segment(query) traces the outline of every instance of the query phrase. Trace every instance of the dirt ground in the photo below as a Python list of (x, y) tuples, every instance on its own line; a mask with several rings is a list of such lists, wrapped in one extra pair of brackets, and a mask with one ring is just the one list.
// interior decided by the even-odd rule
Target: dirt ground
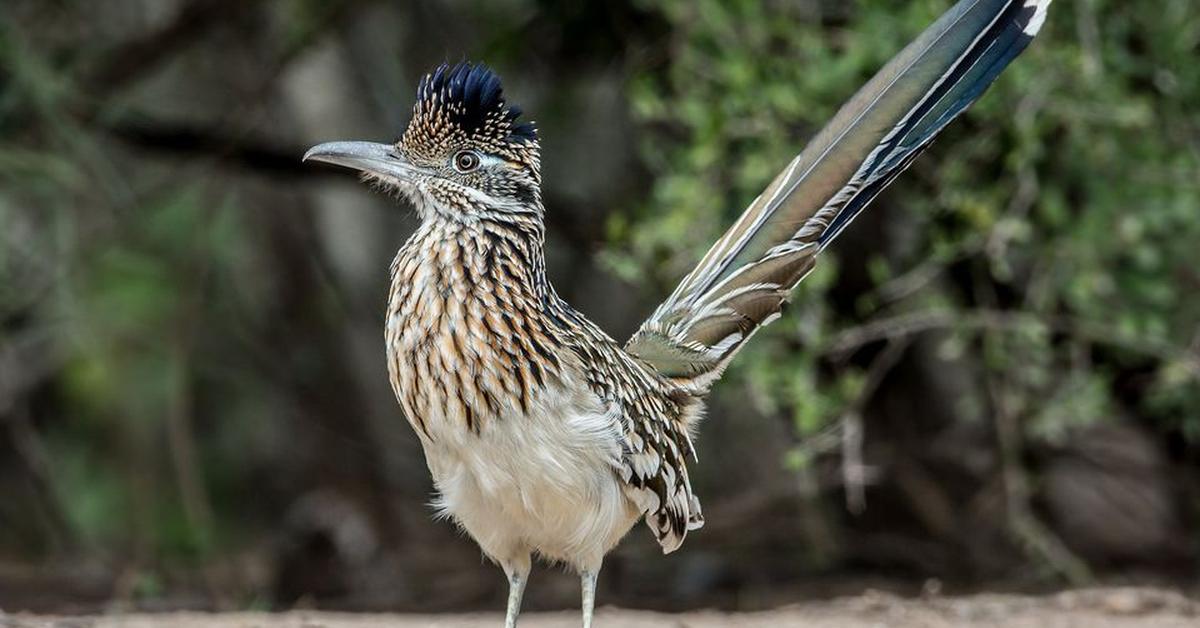
[[(1179, 628), (1200, 626), (1200, 603), (1172, 591), (1138, 588), (1110, 588), (1075, 591), (1040, 597), (991, 594), (962, 597), (932, 597), (912, 600), (874, 592), (830, 601), (809, 602), (773, 611), (733, 614), (705, 611), (671, 614), (603, 608), (598, 612), (597, 628), (767, 628), (785, 627), (822, 628), (1002, 628), (1119, 628), (1130, 627)], [(428, 628), (493, 628), (503, 623), (500, 614), (477, 614), (421, 616), (390, 614), (353, 614), (297, 611), (275, 614), (253, 613), (204, 614), (192, 613), (113, 615), (94, 617), (56, 617), (0, 614), (2, 628)], [(579, 625), (577, 612), (531, 613), (522, 617), (521, 628), (572, 628)]]

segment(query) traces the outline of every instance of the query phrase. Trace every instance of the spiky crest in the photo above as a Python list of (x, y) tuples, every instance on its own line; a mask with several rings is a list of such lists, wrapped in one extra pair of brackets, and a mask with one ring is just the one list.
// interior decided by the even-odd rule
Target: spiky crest
[(402, 140), (410, 148), (438, 149), (454, 143), (473, 143), (486, 150), (506, 156), (536, 148), (538, 137), (533, 122), (520, 120), (521, 108), (506, 102), (499, 76), (487, 66), (464, 61), (452, 66), (443, 63), (424, 77), (419, 84), (411, 122)]

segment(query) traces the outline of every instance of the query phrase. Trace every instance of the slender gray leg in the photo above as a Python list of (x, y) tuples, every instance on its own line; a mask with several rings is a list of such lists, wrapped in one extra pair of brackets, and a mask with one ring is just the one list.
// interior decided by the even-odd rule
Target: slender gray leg
[(582, 622), (583, 628), (591, 628), (592, 624), (595, 594), (597, 578), (599, 569), (594, 569), (584, 570), (581, 575), (582, 605)]
[(530, 562), (528, 558), (523, 561), (515, 564), (505, 564), (504, 568), (509, 581), (509, 591), (506, 614), (505, 628), (516, 628), (524, 590), (527, 582), (530, 570)]

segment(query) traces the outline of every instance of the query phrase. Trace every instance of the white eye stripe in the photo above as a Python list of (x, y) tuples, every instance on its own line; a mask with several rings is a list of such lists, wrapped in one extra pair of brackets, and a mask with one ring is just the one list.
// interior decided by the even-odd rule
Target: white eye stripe
[(480, 167), (486, 167), (488, 168), (505, 163), (507, 161), (493, 155), (477, 153), (476, 154), (479, 160)]

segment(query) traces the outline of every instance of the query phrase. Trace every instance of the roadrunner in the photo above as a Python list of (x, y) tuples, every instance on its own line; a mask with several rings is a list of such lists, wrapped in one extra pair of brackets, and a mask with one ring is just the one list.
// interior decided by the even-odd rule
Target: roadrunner
[(737, 352), (758, 329), (777, 318), (792, 289), (810, 272), (819, 253), (959, 114), (976, 99), (1041, 28), (1050, 0), (962, 0), (887, 64), (768, 186), (625, 345), (621, 345), (560, 298), (546, 277), (539, 141), (536, 129), (504, 98), (499, 77), (480, 64), (442, 65), (420, 81), (410, 123), (395, 143), (333, 142), (314, 146), (303, 158), (357, 169), (364, 179), (409, 201), (422, 221), (392, 261), (385, 333), (390, 384), (421, 443), (438, 492), (437, 509), (460, 525), (505, 572), (510, 582), (506, 626), (515, 626), (533, 554), (574, 567), (581, 574), (583, 626), (591, 626), (596, 579), (604, 557), (642, 517), (666, 553), (675, 550), (704, 520), (686, 468), (696, 458), (691, 436), (703, 414), (705, 396)]

